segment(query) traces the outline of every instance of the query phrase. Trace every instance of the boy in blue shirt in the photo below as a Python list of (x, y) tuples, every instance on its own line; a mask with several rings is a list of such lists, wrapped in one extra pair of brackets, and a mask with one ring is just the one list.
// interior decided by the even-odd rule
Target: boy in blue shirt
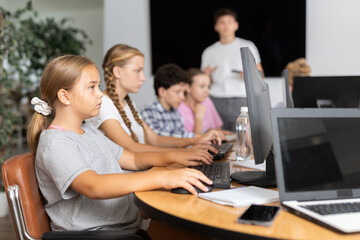
[(157, 100), (143, 107), (140, 112), (143, 119), (148, 126), (156, 133), (161, 136), (169, 136), (183, 138), (190, 138), (195, 136), (194, 133), (186, 131), (180, 114), (177, 109), (182, 101), (184, 101), (185, 97), (184, 93), (186, 84), (189, 84), (189, 80), (185, 71), (175, 64), (167, 64), (160, 67), (156, 72), (154, 79), (154, 88)]

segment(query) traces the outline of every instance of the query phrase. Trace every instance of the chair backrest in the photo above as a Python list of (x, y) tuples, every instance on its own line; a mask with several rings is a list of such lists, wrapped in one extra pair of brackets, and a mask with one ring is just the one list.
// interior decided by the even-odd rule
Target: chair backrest
[[(50, 231), (49, 219), (44, 207), (44, 202), (40, 192), (35, 172), (35, 161), (33, 153), (23, 153), (15, 156), (5, 161), (2, 167), (2, 173), (5, 187), (13, 221), (19, 239), (24, 239), (20, 235), (22, 231), (26, 231), (30, 238), (40, 239), (43, 233)], [(20, 214), (14, 207), (10, 201), (9, 192), (7, 191), (17, 185), (18, 186), (19, 192), (19, 198), (21, 207)], [(19, 229), (19, 221), (20, 215), (23, 215), (25, 226), (26, 229)]]

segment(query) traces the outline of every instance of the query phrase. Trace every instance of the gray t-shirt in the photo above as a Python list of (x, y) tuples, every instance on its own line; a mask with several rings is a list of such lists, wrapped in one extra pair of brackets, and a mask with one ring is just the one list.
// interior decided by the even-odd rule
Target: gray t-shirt
[(82, 173), (88, 170), (93, 170), (99, 174), (124, 173), (117, 161), (122, 155), (123, 149), (119, 146), (107, 138), (98, 130), (87, 125), (83, 125), (84, 134), (79, 135), (74, 132), (55, 129), (44, 130), (41, 134), (37, 150), (35, 166), (40, 189), (45, 199), (45, 209), (51, 220), (51, 226), (53, 230), (76, 230), (121, 229), (139, 228), (141, 221), (138, 208), (134, 204), (132, 194), (117, 198), (102, 200), (96, 200), (90, 199), (76, 192), (69, 187), (73, 180)]

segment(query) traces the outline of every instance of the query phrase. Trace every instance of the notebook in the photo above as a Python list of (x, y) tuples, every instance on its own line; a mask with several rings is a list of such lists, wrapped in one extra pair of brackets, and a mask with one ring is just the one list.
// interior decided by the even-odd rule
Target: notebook
[(359, 141), (360, 135), (360, 109), (273, 109), (271, 112), (274, 140), (275, 163), (280, 201), (284, 209), (322, 225), (345, 233), (360, 232), (360, 145)]
[(248, 206), (252, 204), (263, 204), (268, 203), (275, 202), (279, 201), (279, 196), (277, 191), (272, 190), (258, 187), (254, 186), (249, 186), (247, 187), (242, 187), (236, 188), (210, 192), (206, 193), (199, 193), (199, 197), (219, 204), (232, 206), (237, 207)]

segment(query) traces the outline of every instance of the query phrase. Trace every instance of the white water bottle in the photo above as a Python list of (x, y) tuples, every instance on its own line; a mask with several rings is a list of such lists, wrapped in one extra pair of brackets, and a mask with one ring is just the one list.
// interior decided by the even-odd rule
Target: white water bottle
[(240, 114), (237, 119), (236, 124), (236, 135), (237, 133), (236, 150), (235, 154), (236, 156), (236, 160), (240, 160), (240, 161), (244, 160), (249, 156), (251, 149), (251, 138), (250, 125), (248, 111), (248, 107), (241, 107), (240, 110)]

